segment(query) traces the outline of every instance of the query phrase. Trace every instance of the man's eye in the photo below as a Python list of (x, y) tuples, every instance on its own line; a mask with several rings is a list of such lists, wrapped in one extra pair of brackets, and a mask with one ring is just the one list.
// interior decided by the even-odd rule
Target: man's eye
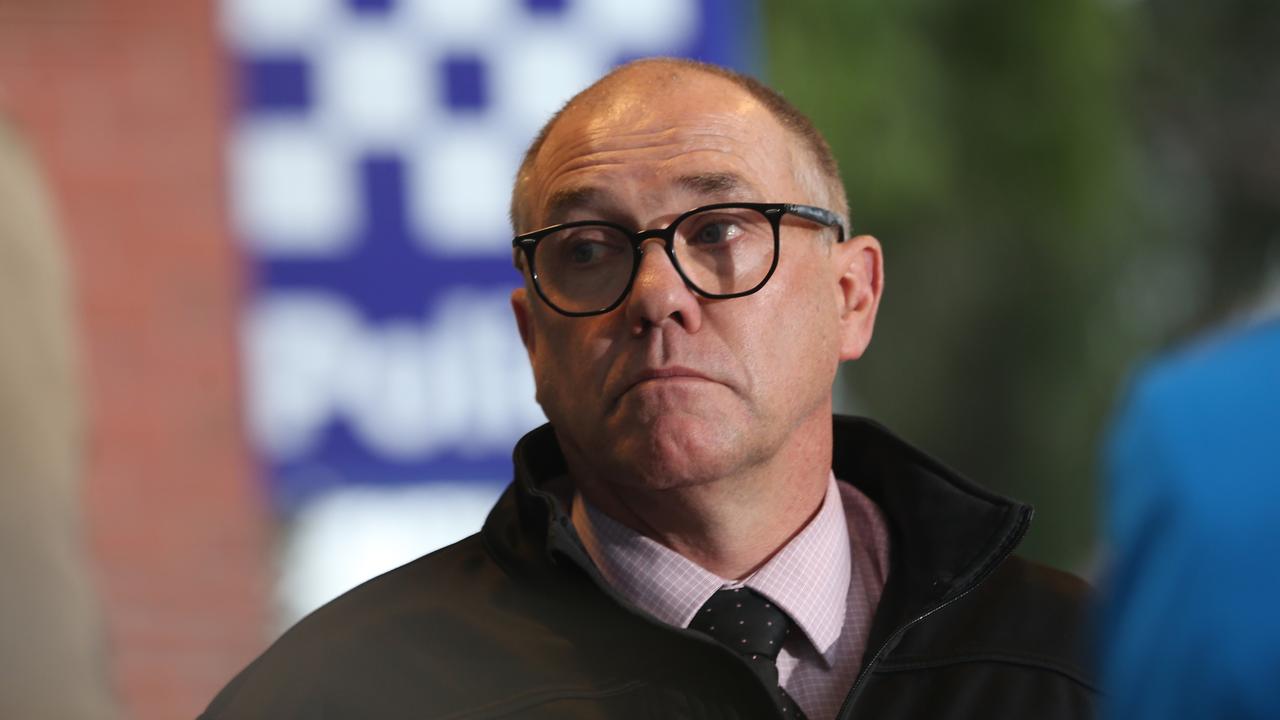
[(602, 248), (599, 243), (585, 242), (581, 242), (572, 247), (570, 253), (570, 259), (577, 264), (586, 264), (598, 259), (602, 253)]
[(572, 241), (566, 249), (567, 260), (571, 263), (580, 266), (598, 264), (607, 260), (620, 251), (616, 244), (605, 240), (596, 240), (583, 238)]
[(736, 224), (729, 222), (711, 222), (700, 227), (691, 239), (692, 244), (707, 246), (722, 244), (737, 238), (741, 235), (742, 231)]

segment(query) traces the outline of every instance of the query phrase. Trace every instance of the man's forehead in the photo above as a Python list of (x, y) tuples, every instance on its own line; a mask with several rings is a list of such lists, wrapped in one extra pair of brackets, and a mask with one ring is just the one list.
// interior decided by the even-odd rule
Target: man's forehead
[[(674, 178), (671, 184), (690, 195), (707, 202), (752, 199), (759, 195), (759, 190), (753, 181), (736, 172), (685, 173)], [(602, 185), (574, 185), (555, 190), (549, 195), (546, 205), (546, 217), (549, 223), (559, 222), (576, 210), (611, 206), (617, 202), (612, 188)]]
[(786, 155), (764, 163), (761, 158), (791, 144), (785, 130), (755, 98), (724, 78), (693, 70), (674, 78), (656, 74), (662, 82), (652, 82), (654, 73), (628, 72), (566, 110), (549, 132), (533, 164), (531, 178), (542, 216), (550, 222), (572, 208), (597, 205), (620, 190), (599, 179), (619, 171), (636, 172), (641, 165), (673, 190), (704, 198), (744, 199), (757, 192), (762, 168), (790, 160)]

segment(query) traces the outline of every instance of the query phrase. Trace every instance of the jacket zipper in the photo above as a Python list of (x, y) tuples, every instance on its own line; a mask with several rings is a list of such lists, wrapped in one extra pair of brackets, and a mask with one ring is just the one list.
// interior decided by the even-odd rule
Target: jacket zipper
[(890, 648), (896, 645), (907, 631), (932, 615), (959, 601), (976, 589), (1011, 553), (1025, 533), (1029, 522), (1029, 513), (1024, 513), (1017, 527), (996, 556), (996, 560), (963, 591), (951, 598), (929, 609), (898, 628), (880, 645), (872, 659), (860, 673), (836, 716), (836, 720), (852, 720), (853, 706), (875, 668)]

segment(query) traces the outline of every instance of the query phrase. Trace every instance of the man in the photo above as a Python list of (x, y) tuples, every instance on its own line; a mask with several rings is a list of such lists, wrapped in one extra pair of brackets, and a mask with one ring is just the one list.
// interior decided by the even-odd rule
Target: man
[(839, 361), (860, 357), (870, 339), (883, 284), (880, 246), (869, 236), (846, 237), (845, 197), (830, 150), (808, 121), (775, 93), (749, 78), (687, 61), (651, 60), (624, 66), (574, 98), (547, 126), (528, 152), (513, 193), (516, 259), (526, 281), (511, 300), (550, 425), (528, 434), (515, 449), (516, 478), (478, 535), (366, 584), (309, 617), (230, 684), (206, 716), (719, 718), (1078, 717), (1088, 715), (1093, 692), (1073, 652), (1084, 590), (1080, 581), (1009, 556), (1030, 520), (1030, 509), (979, 489), (868, 421), (831, 417), (831, 387)]

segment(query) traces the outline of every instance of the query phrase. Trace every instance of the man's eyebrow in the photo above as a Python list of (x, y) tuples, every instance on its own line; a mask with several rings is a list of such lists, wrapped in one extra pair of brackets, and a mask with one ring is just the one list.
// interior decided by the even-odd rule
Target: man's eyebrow
[(676, 180), (686, 190), (704, 196), (731, 196), (742, 191), (750, 186), (741, 176), (733, 173), (707, 173), (682, 176)]
[(601, 188), (593, 186), (580, 186), (567, 188), (555, 191), (548, 199), (546, 221), (553, 224), (561, 222), (564, 217), (574, 210), (600, 203), (606, 194)]

